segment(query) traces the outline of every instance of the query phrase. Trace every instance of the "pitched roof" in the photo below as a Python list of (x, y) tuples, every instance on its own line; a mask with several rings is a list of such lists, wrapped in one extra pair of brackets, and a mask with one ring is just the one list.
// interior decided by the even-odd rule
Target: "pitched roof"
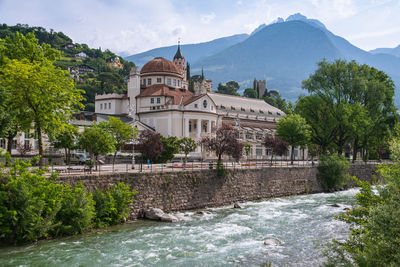
[(178, 44), (178, 49), (174, 57), (174, 59), (183, 59), (184, 58), (181, 52), (180, 48), (180, 44)]
[(157, 84), (148, 87), (137, 96), (140, 97), (162, 96), (173, 97), (173, 102), (169, 104), (176, 105), (177, 105), (181, 103), (184, 103), (193, 97), (193, 93), (185, 89), (175, 88), (169, 87), (163, 84)]

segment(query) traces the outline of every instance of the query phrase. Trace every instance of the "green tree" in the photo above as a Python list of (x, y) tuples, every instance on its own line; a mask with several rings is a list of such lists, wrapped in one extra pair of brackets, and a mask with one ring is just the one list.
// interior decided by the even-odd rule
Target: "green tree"
[(3, 87), (8, 93), (8, 104), (11, 110), (15, 110), (17, 123), (24, 126), (24, 128), (33, 127), (38, 135), (38, 140), (40, 160), (40, 166), (43, 166), (43, 143), (42, 138), (43, 134), (53, 136), (68, 123), (70, 116), (81, 107), (82, 95), (82, 91), (76, 89), (73, 82), (70, 77), (69, 73), (60, 69), (54, 67), (55, 59), (60, 56), (60, 53), (46, 44), (39, 45), (37, 40), (32, 33), (24, 36), (18, 33), (13, 39), (9, 38), (0, 41), (0, 87)]
[(220, 83), (218, 84), (217, 93), (226, 94), (230, 95), (239, 96), (239, 93), (237, 92), (240, 87), (238, 83), (234, 81), (229, 81), (231, 82), (228, 82), (224, 85)]
[(179, 140), (179, 151), (185, 154), (184, 165), (185, 166), (187, 161), (187, 157), (189, 153), (194, 151), (197, 147), (197, 143), (191, 138), (187, 137), (184, 137)]
[(115, 139), (111, 133), (100, 127), (95, 123), (90, 127), (85, 128), (83, 132), (79, 135), (78, 140), (78, 146), (83, 149), (87, 151), (91, 156), (91, 160), (95, 159), (96, 168), (97, 170), (98, 156), (113, 152), (115, 151)]
[(256, 90), (252, 88), (246, 88), (244, 91), (243, 96), (249, 98), (258, 98), (258, 95)]
[(307, 144), (309, 140), (310, 136), (310, 131), (309, 126), (304, 118), (297, 114), (292, 114), (294, 115), (289, 115), (279, 120), (277, 124), (276, 132), (276, 136), (280, 137), (285, 141), (289, 143), (291, 147), (291, 163), (293, 166), (294, 154), (294, 148), (297, 146), (302, 146)]
[(77, 127), (66, 127), (56, 136), (54, 140), (52, 140), (52, 144), (55, 148), (60, 149), (64, 149), (65, 155), (65, 161), (68, 166), (70, 163), (70, 151), (76, 148), (76, 138), (78, 134), (78, 130)]
[(162, 136), (161, 138), (163, 147), (163, 150), (158, 160), (159, 161), (164, 163), (174, 158), (174, 154), (178, 153), (179, 151), (179, 140), (177, 137), (173, 136), (167, 137), (167, 138)]
[[(311, 121), (321, 120), (322, 122), (324, 117), (329, 119), (333, 126), (328, 132), (332, 130), (333, 136), (333, 142), (338, 152), (342, 153), (344, 146), (351, 142), (353, 143), (353, 148), (357, 149), (360, 145), (366, 149), (375, 150), (385, 141), (392, 130), (397, 119), (396, 109), (393, 103), (394, 89), (394, 84), (390, 77), (385, 73), (367, 65), (359, 65), (355, 61), (347, 62), (343, 60), (337, 60), (331, 63), (324, 61), (318, 63), (318, 69), (307, 80), (303, 81), (303, 88), (307, 90), (311, 95), (306, 98), (317, 98), (318, 104), (318, 110), (312, 116), (312, 112), (303, 110), (304, 106), (298, 109), (299, 113), (303, 115), (313, 128), (316, 126)], [(353, 122), (362, 122), (366, 115), (369, 119), (370, 127), (364, 128), (364, 132), (355, 132), (351, 130)], [(362, 112), (351, 113), (352, 108), (347, 105), (359, 104), (366, 111)], [(310, 118), (318, 114), (319, 118)], [(358, 114), (364, 118), (355, 118)], [(325, 136), (330, 135), (327, 132)], [(352, 121), (348, 120), (352, 117)]]
[(126, 145), (130, 142), (131, 142), (133, 138), (136, 138), (138, 134), (138, 130), (136, 128), (134, 129), (131, 125), (123, 123), (119, 118), (108, 116), (109, 121), (108, 122), (104, 121), (99, 123), (99, 127), (100, 127), (107, 131), (113, 136), (114, 140), (114, 146), (115, 150), (113, 158), (113, 168), (114, 170), (115, 159), (118, 151), (120, 151)]
[[(375, 188), (369, 183), (355, 180), (361, 188), (359, 193), (356, 196), (356, 204), (349, 212), (340, 215), (336, 218), (345, 222), (350, 226), (350, 233), (348, 239), (344, 241), (332, 240), (325, 248), (324, 254), (327, 258), (326, 266), (399, 266), (400, 262), (400, 226), (400, 165), (398, 161), (391, 165), (383, 165), (378, 168), (378, 174), (386, 183)], [(394, 160), (397, 160), (400, 154), (399, 138), (391, 141), (390, 152), (395, 156)]]

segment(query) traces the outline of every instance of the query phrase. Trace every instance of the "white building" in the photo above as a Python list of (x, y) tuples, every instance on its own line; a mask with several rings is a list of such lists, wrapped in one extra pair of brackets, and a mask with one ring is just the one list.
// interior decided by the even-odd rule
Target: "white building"
[[(172, 62), (164, 58), (158, 57), (145, 64), (140, 71), (136, 66), (131, 70), (128, 83), (128, 89), (126, 94), (111, 94), (95, 95), (95, 113), (122, 116), (135, 116), (136, 120), (160, 133), (164, 136), (191, 137), (197, 141), (206, 136), (212, 136), (214, 128), (218, 127), (223, 122), (235, 125), (240, 130), (240, 140), (252, 144), (252, 155), (261, 158), (267, 155), (262, 143), (264, 136), (273, 134), (276, 123), (285, 113), (261, 100), (213, 93), (207, 88), (196, 88), (195, 94), (188, 90), (188, 82), (186, 78), (185, 60), (179, 46)], [(209, 86), (210, 80), (205, 85)]]

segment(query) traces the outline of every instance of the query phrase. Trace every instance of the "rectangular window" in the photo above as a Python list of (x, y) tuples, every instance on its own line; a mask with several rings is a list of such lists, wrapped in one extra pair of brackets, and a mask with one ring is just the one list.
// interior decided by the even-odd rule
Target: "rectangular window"
[(176, 86), (177, 84), (177, 82), (175, 78), (173, 81), (173, 85)]
[(111, 103), (109, 103), (108, 106), (109, 109), (111, 109)]
[(198, 108), (198, 104), (194, 104), (194, 107), (197, 108)]
[(151, 104), (154, 104), (154, 98), (151, 98), (150, 101)]
[(146, 83), (146, 79), (143, 79), (143, 84), (145, 87)]
[(157, 104), (160, 104), (161, 100), (160, 98), (157, 98)]
[(12, 143), (12, 149), (16, 149), (17, 147), (17, 141), (15, 138)]
[(171, 78), (167, 78), (167, 85), (171, 85)]
[(25, 132), (24, 134), (24, 138), (27, 139), (31, 138), (30, 137), (30, 133), (29, 132)]
[(161, 83), (162, 81), (162, 79), (161, 78), (157, 78), (157, 83)]
[(100, 110), (104, 109), (103, 108), (103, 104), (100, 104)]
[(24, 147), (25, 149), (29, 149), (30, 145), (30, 140), (25, 140), (24, 143)]
[(180, 86), (180, 80), (178, 80), (178, 86)]
[(0, 148), (6, 148), (6, 140), (4, 139), (0, 139)]
[(147, 81), (148, 85), (151, 85), (151, 79), (150, 77)]

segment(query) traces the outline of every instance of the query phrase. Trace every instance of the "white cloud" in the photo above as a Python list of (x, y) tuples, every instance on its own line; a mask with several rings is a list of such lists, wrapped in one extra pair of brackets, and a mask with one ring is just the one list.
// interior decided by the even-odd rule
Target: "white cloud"
[(205, 15), (201, 16), (201, 18), (200, 19), (202, 23), (207, 24), (208, 24), (215, 19), (216, 15), (213, 11), (212, 13)]

